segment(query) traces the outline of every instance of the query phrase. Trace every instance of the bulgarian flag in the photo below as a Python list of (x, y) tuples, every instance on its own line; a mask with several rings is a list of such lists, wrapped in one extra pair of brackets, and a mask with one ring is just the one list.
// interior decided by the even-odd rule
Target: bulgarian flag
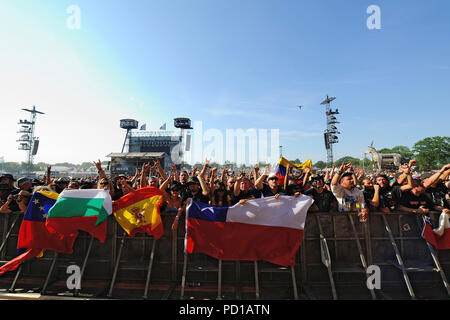
[(98, 189), (80, 189), (78, 190), (64, 190), (59, 196), (55, 204), (48, 212), (46, 224), (47, 228), (63, 235), (77, 235), (79, 230), (86, 231), (94, 237), (98, 239), (103, 243), (106, 239), (107, 227), (107, 218), (112, 212), (112, 200), (108, 190)]
[(436, 249), (441, 250), (450, 249), (450, 215), (444, 212), (442, 212), (439, 218), (439, 224), (438, 228), (433, 229), (428, 217), (426, 218), (424, 228), (422, 233), (422, 237)]
[(157, 188), (153, 187), (145, 187), (127, 194), (114, 202), (113, 209), (114, 216), (123, 229), (132, 237), (137, 233), (145, 233), (154, 236), (155, 239), (159, 239), (164, 233), (163, 226), (160, 214), (160, 207), (163, 201), (163, 192)]

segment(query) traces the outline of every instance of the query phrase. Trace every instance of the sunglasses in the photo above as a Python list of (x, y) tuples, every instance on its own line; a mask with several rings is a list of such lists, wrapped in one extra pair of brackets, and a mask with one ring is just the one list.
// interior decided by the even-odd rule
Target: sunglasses
[(109, 182), (101, 182), (100, 185), (109, 185)]

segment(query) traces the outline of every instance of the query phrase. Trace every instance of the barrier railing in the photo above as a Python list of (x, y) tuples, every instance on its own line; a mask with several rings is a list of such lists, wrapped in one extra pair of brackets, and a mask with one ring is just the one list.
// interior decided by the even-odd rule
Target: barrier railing
[[(125, 235), (113, 216), (108, 219), (108, 236), (103, 244), (86, 233), (80, 232), (72, 255), (45, 252), (44, 257), (24, 263), (19, 268), (0, 277), (0, 289), (15, 292), (17, 288), (30, 288), (43, 294), (66, 292), (67, 268), (70, 264), (80, 266), (81, 288), (68, 291), (74, 296), (84, 296), (117, 298), (136, 297), (147, 299), (173, 299), (186, 298), (186, 293), (218, 299), (226, 298), (239, 299), (331, 299), (348, 298), (352, 299), (417, 298), (450, 298), (450, 290), (446, 276), (450, 268), (450, 250), (435, 251), (421, 236), (423, 221), (417, 215), (398, 212), (390, 213), (370, 212), (368, 222), (360, 223), (355, 214), (329, 213), (309, 213), (306, 220), (303, 242), (297, 255), (297, 264), (291, 268), (284, 268), (264, 262), (237, 261), (219, 261), (202, 254), (184, 255), (184, 224), (181, 218), (178, 230), (172, 232), (171, 227), (175, 213), (161, 213), (165, 230), (164, 236), (156, 242), (151, 236), (136, 235), (133, 239)], [(13, 213), (0, 216), (1, 239), (0, 254), (3, 263), (15, 257), (18, 234), (23, 214)], [(368, 286), (372, 274), (367, 270), (371, 266), (377, 266), (381, 274), (381, 288)], [(416, 292), (434, 285), (431, 297)], [(436, 226), (440, 213), (431, 212), (432, 220)]]

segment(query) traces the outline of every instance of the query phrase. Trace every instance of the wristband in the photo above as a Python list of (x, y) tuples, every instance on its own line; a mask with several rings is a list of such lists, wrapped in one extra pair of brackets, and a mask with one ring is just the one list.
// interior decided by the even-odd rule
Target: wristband
[(177, 215), (175, 218), (175, 220), (179, 220), (180, 219)]
[(341, 171), (338, 171), (337, 174), (339, 175), (341, 175), (345, 172)]

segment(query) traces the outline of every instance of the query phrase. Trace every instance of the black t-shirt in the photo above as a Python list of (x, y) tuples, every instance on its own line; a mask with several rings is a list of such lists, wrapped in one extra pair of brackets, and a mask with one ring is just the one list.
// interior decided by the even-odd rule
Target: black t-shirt
[(274, 196), (278, 193), (282, 194), (286, 194), (285, 193), (282, 187), (278, 185), (277, 188), (277, 192), (273, 193), (271, 189), (267, 183), (263, 183), (263, 187), (260, 191), (263, 196), (266, 197)]
[[(391, 210), (395, 210), (396, 205), (399, 203), (402, 197), (403, 193), (401, 190), (401, 185), (397, 185), (392, 187), (389, 186), (385, 188), (380, 188), (379, 194), (380, 198), (380, 208), (388, 208)], [(372, 193), (372, 197), (373, 199), (373, 195)]]
[(433, 187), (426, 189), (425, 195), (430, 198), (430, 200), (435, 204), (433, 205), (441, 206), (446, 208), (450, 208), (450, 207), (445, 197), (448, 192), (448, 191), (447, 187), (442, 183), (438, 183), (436, 187), (432, 188)]
[(255, 194), (256, 194), (257, 191), (256, 188), (252, 187), (248, 189), (247, 192), (243, 192), (241, 189), (238, 196), (234, 196), (234, 191), (231, 196), (232, 202), (234, 204), (238, 202), (242, 199), (249, 199), (256, 198)]
[(202, 190), (200, 189), (197, 193), (196, 195), (193, 195), (190, 189), (186, 189), (186, 191), (183, 196), (183, 204), (188, 198), (192, 198), (193, 201), (197, 201), (209, 204), (210, 198), (209, 196), (206, 196), (202, 194)]
[(319, 210), (319, 212), (328, 212), (333, 209), (332, 203), (337, 202), (337, 201), (333, 193), (325, 189), (324, 188), (322, 193), (318, 193), (316, 189), (314, 188), (310, 188), (304, 192), (305, 195), (309, 195), (313, 197), (314, 201), (314, 204), (316, 204)]
[(433, 209), (434, 205), (431, 199), (427, 196), (424, 193), (419, 196), (416, 196), (409, 191), (405, 191), (407, 192), (403, 192), (402, 196), (399, 202), (400, 205), (413, 209), (417, 209), (421, 206), (423, 206), (430, 210)]

